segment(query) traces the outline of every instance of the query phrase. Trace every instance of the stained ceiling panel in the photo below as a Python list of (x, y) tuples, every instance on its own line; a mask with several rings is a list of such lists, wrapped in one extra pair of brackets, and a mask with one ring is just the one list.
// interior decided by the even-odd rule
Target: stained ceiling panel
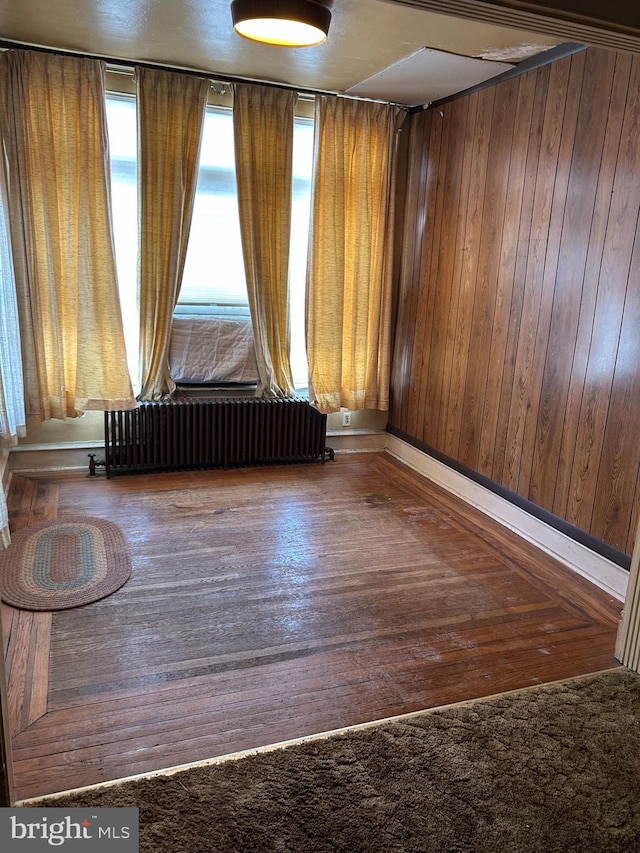
[(414, 106), (428, 103), (445, 98), (484, 82), (513, 68), (512, 64), (467, 57), (427, 48), (423, 48), (348, 89), (345, 93), (361, 97), (380, 99)]

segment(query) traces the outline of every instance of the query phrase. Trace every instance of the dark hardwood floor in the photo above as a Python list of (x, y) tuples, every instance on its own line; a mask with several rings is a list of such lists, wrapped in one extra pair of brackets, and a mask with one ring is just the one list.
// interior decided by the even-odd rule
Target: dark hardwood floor
[(2, 607), (17, 795), (21, 799), (208, 758), (434, 706), (615, 667), (613, 648), (622, 605), (487, 518), (383, 454), (341, 455), (333, 463), (224, 471), (87, 478), (82, 471), (13, 477), (9, 498), (12, 529), (46, 518), (85, 514), (107, 518), (121, 527), (129, 543), (134, 568), (130, 581), (110, 598), (73, 610), (42, 614)]

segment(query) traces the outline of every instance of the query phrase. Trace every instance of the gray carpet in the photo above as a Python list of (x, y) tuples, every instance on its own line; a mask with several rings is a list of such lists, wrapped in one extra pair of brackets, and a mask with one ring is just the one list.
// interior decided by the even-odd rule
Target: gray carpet
[(56, 806), (139, 806), (142, 851), (171, 851), (209, 853), (409, 853), (468, 851), (475, 853), (620, 853), (640, 850), (640, 677), (622, 669), (607, 673), (461, 705), (217, 765), (186, 770), (177, 774), (130, 782), (46, 802)]

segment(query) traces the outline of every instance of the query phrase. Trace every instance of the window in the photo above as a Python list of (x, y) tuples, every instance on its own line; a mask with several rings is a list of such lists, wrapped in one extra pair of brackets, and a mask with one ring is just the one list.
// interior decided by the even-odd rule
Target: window
[(290, 355), (293, 378), (295, 387), (301, 389), (308, 386), (308, 369), (306, 353), (305, 332), (306, 323), (305, 306), (307, 255), (310, 218), (311, 186), (314, 140), (313, 119), (296, 118), (294, 124), (292, 211), (292, 220), (289, 259), (289, 292), (291, 323), (291, 344)]
[(135, 97), (108, 94), (106, 105), (110, 155), (113, 229), (119, 290), (129, 371), (137, 394), (139, 328), (137, 300), (138, 217), (137, 174), (137, 134)]
[[(0, 435), (8, 445), (16, 444), (18, 435), (24, 435), (24, 428), (26, 424), (18, 310), (12, 251), (9, 232), (7, 193), (4, 170), (0, 174)], [(6, 508), (3, 491), (0, 495), (0, 534), (8, 521), (1, 514)]]
[[(208, 107), (205, 118), (197, 188), (182, 285), (176, 313), (204, 313), (214, 315), (248, 316), (249, 312), (241, 242), (236, 190), (232, 112), (221, 107)], [(115, 246), (120, 290), (131, 376), (137, 376), (138, 345), (137, 308), (137, 182), (136, 164), (137, 144), (135, 97), (109, 94), (107, 98), (107, 115), (110, 143)], [(313, 123), (311, 119), (296, 118), (294, 129), (292, 220), (290, 258), (291, 359), (294, 384), (299, 389), (307, 387), (307, 367), (304, 337), (305, 286), (313, 146)]]
[(249, 314), (243, 261), (235, 175), (233, 124), (231, 111), (209, 107), (206, 112), (202, 140), (197, 188), (182, 285), (178, 303), (178, 307), (205, 306), (209, 308), (208, 313), (232, 313)]

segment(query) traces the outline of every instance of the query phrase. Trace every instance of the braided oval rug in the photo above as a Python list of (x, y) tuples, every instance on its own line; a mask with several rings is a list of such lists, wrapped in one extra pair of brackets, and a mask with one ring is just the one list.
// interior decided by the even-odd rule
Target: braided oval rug
[(99, 518), (80, 516), (36, 523), (12, 533), (10, 546), (0, 553), (0, 600), (19, 609), (46, 611), (73, 608), (104, 598), (122, 587), (131, 575), (131, 564), (127, 543), (120, 529), (111, 522)]

